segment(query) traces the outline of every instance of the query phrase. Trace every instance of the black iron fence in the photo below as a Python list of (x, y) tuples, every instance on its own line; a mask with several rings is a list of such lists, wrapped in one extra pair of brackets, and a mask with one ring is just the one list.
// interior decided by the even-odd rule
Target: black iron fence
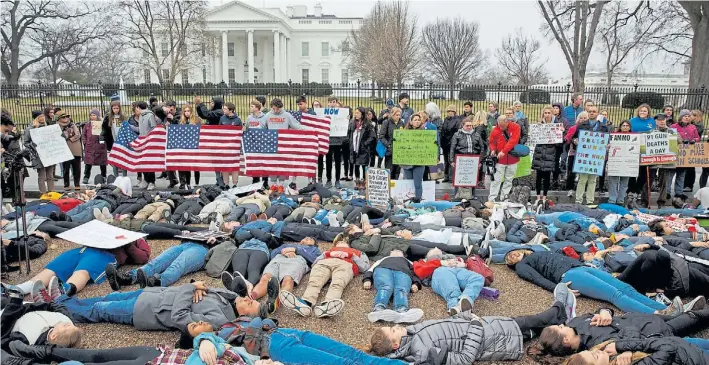
[[(533, 121), (538, 119), (544, 106), (556, 103), (567, 105), (572, 94), (571, 85), (548, 85), (531, 87), (499, 85), (439, 85), (433, 84), (387, 85), (358, 82), (346, 84), (325, 84), (317, 83), (301, 84), (289, 83), (243, 84), (208, 83), (159, 85), (155, 84), (93, 84), (89, 85), (59, 84), (0, 85), (3, 107), (9, 111), (18, 125), (22, 127), (31, 121), (32, 111), (50, 107), (59, 108), (72, 114), (75, 120), (80, 121), (88, 118), (90, 110), (96, 108), (105, 113), (112, 98), (118, 98), (124, 107), (124, 114), (128, 115), (131, 102), (145, 101), (154, 96), (160, 102), (174, 100), (179, 105), (191, 104), (197, 96), (208, 102), (211, 97), (218, 96), (236, 105), (238, 114), (244, 116), (248, 114), (249, 104), (256, 96), (265, 96), (268, 101), (277, 97), (282, 99), (287, 109), (296, 109), (296, 97), (304, 95), (311, 104), (316, 101), (326, 106), (328, 97), (335, 96), (346, 107), (371, 107), (376, 111), (383, 109), (387, 99), (392, 98), (397, 102), (399, 93), (405, 92), (410, 95), (410, 106), (416, 110), (424, 110), (426, 103), (435, 102), (443, 112), (451, 104), (461, 113), (466, 100), (473, 104), (473, 111), (482, 110), (487, 111), (490, 103), (497, 103), (500, 109), (510, 106), (515, 100), (523, 103), (522, 111)], [(594, 101), (602, 112), (606, 112), (610, 120), (614, 122), (629, 118), (637, 106), (643, 103), (651, 105), (653, 113), (660, 112), (665, 104), (674, 105), (677, 113), (680, 108), (705, 109), (709, 106), (709, 94), (705, 86), (697, 89), (679, 88), (648, 88), (635, 86), (626, 87), (591, 87), (584, 90), (584, 99)]]

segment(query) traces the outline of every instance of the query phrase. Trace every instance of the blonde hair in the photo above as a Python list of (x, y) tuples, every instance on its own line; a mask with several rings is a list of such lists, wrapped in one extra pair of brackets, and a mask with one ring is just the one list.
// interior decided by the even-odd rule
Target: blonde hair
[(691, 111), (691, 115), (696, 118), (700, 121), (703, 121), (703, 115), (704, 115), (702, 111), (697, 109)]
[(540, 123), (545, 123), (544, 117), (544, 113), (547, 109), (548, 110), (551, 112), (552, 116), (552, 121), (553, 119), (553, 107), (551, 106), (546, 106), (542, 109), (541, 114)]
[(643, 103), (637, 107), (634, 113), (634, 116), (639, 116), (639, 112), (641, 108), (643, 108), (647, 109), (648, 113), (648, 118), (652, 117), (650, 116), (651, 108), (649, 104)]
[(385, 356), (393, 351), (393, 345), (390, 339), (386, 335), (381, 327), (374, 330), (370, 339), (370, 344), (364, 346), (363, 350), (378, 356)]
[[(185, 105), (182, 112), (179, 123), (180, 124), (182, 125), (187, 124), (188, 120), (191, 125), (201, 124), (201, 120), (198, 118), (192, 105)], [(185, 112), (186, 108), (190, 110), (190, 114), (189, 121), (185, 116)]]
[(588, 112), (584, 111), (580, 113), (579, 113), (576, 119), (576, 122), (578, 122), (582, 116), (586, 117), (587, 120), (589, 117), (589, 116)]
[(401, 108), (394, 106), (396, 107), (392, 107), (392, 108), (389, 112), (390, 118), (398, 111), (400, 115), (402, 112)]
[(257, 107), (260, 111), (261, 110), (263, 106), (262, 105), (258, 100), (254, 100), (250, 102), (250, 105), (253, 106)]
[(58, 333), (52, 343), (62, 347), (71, 348), (81, 348), (83, 332), (80, 328), (72, 325), (71, 329), (68, 329), (64, 334)]
[(32, 122), (33, 129), (34, 128), (38, 128), (40, 125), (40, 118), (45, 121), (44, 122), (45, 126), (46, 124), (46, 118), (44, 114), (41, 114), (35, 118)]
[(477, 127), (482, 125), (486, 125), (487, 121), (487, 113), (482, 111), (478, 111), (471, 117), (473, 117), (472, 122), (473, 120), (473, 127)]

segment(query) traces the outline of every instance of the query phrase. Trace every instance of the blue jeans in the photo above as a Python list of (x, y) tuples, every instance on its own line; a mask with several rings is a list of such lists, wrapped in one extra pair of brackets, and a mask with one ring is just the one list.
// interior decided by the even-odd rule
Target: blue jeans
[(657, 310), (664, 310), (666, 306), (658, 302), (653, 300), (638, 292), (631, 286), (615, 278), (610, 274), (600, 270), (588, 267), (576, 267), (566, 272), (563, 278), (564, 282), (572, 282), (571, 288), (577, 290), (582, 294), (595, 299), (609, 302), (625, 312), (653, 313)]
[(422, 188), (423, 178), (426, 166), (412, 166), (409, 168), (404, 168), (404, 179), (413, 179), (415, 190), (415, 197), (420, 200), (422, 196), (423, 190)]
[(669, 190), (671, 180), (674, 174), (675, 181), (674, 188), (674, 196), (683, 194), (684, 184), (686, 169), (684, 168), (677, 168), (673, 170), (668, 174), (668, 188), (667, 192), (670, 193), (670, 188)]
[(373, 285), (377, 292), (374, 299), (374, 308), (386, 309), (393, 293), (393, 308), (397, 311), (405, 311), (409, 309), (408, 304), (408, 294), (412, 285), (412, 280), (408, 275), (402, 272), (385, 268), (375, 268), (373, 275)]
[(463, 268), (438, 267), (434, 272), (432, 277), (431, 286), (434, 292), (440, 296), (446, 301), (448, 309), (456, 306), (463, 295), (472, 301), (477, 298), (484, 285), (484, 279), (481, 275)]
[(64, 305), (71, 314), (73, 320), (77, 323), (98, 323), (105, 322), (109, 323), (133, 325), (133, 312), (135, 304), (142, 290), (127, 292), (113, 292), (103, 297), (99, 297), (80, 299), (63, 295), (56, 299), (56, 303)]
[[(205, 259), (209, 250), (204, 245), (191, 242), (186, 242), (179, 245), (169, 248), (142, 267), (143, 270), (148, 277), (159, 274), (162, 287), (167, 287), (179, 280), (183, 276), (201, 269), (205, 264)], [(133, 269), (129, 273), (135, 284), (136, 280), (137, 269)]]
[(541, 214), (537, 214), (535, 218), (537, 222), (547, 225), (553, 224), (556, 219), (566, 212), (553, 212), (551, 213)]
[(491, 262), (494, 264), (504, 264), (504, 258), (507, 253), (514, 250), (523, 249), (531, 250), (535, 252), (549, 251), (548, 247), (544, 245), (529, 245), (496, 240), (489, 240), (489, 246), (491, 258)]
[(709, 354), (709, 340), (701, 338), (695, 338), (685, 337), (684, 340), (695, 345), (700, 348), (704, 352), (708, 354)]
[(81, 223), (85, 223), (89, 221), (94, 219), (93, 210), (94, 208), (98, 208), (100, 210), (105, 207), (109, 208), (110, 207), (109, 203), (103, 200), (91, 200), (87, 202), (79, 205), (75, 207), (65, 214), (70, 217), (73, 222)]
[(613, 204), (619, 203), (623, 203), (625, 198), (628, 186), (629, 178), (630, 177), (608, 176), (609, 184), (609, 198), (608, 203)]
[(622, 206), (621, 206), (614, 204), (606, 203), (602, 203), (597, 207), (600, 209), (606, 210), (612, 213), (623, 215), (627, 214), (631, 214), (630, 210)]
[(275, 361), (279, 361), (285, 364), (293, 365), (306, 364), (331, 365), (405, 365), (406, 363), (399, 360), (390, 359), (373, 356), (327, 337), (307, 331), (287, 328), (278, 328), (269, 335), (269, 347), (270, 357)]
[(459, 204), (459, 202), (439, 201), (435, 201), (431, 202), (428, 201), (420, 203), (414, 203), (410, 204), (413, 208), (420, 209), (428, 207), (434, 207), (438, 211), (443, 211), (447, 209), (453, 208)]

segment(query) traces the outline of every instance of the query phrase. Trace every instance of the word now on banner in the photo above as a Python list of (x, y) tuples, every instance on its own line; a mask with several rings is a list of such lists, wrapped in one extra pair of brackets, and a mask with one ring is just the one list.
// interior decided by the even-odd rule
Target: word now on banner
[(437, 144), (437, 132), (433, 130), (410, 130), (400, 129), (394, 131), (393, 154), (393, 163), (397, 165), (414, 166), (428, 166), (437, 165), (439, 148)]
[(574, 165), (573, 172), (580, 173), (590, 174), (602, 176), (604, 169), (609, 138), (609, 133), (587, 131), (585, 130), (579, 133), (577, 149)]

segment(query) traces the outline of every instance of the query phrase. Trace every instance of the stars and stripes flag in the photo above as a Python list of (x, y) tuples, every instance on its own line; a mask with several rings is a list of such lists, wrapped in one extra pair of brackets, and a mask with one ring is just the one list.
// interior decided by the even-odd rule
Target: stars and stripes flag
[(254, 177), (273, 176), (296, 176), (315, 177), (317, 171), (318, 149), (318, 135), (315, 131), (286, 129), (273, 130), (257, 129), (249, 129), (243, 135), (243, 147), (245, 163), (245, 175)]
[(318, 133), (318, 150), (320, 155), (324, 155), (328, 153), (329, 147), (330, 125), (330, 119), (306, 113), (304, 114), (299, 111), (289, 111), (289, 113), (305, 127)]
[(170, 125), (167, 129), (166, 166), (168, 170), (191, 171), (205, 171), (236, 172), (240, 171), (242, 127), (227, 125)]
[(117, 138), (108, 157), (108, 164), (127, 171), (134, 172), (153, 172), (165, 170), (165, 144), (167, 136), (166, 129), (162, 126), (156, 126), (148, 135), (138, 137), (131, 129), (127, 121), (124, 121), (119, 129)]

